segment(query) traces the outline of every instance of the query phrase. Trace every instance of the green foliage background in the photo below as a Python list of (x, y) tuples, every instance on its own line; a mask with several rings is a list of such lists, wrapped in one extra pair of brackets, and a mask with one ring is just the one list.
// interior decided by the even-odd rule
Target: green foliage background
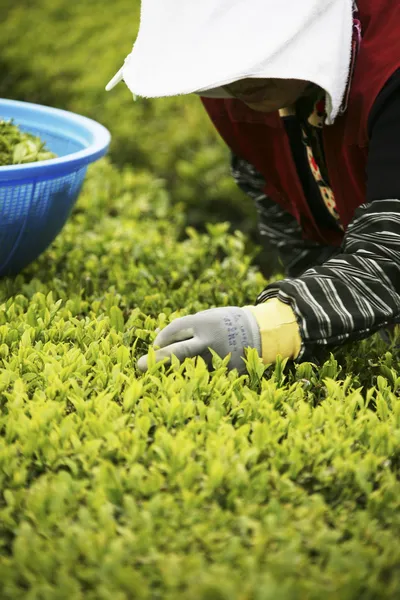
[(6, 14), (0, 37), (0, 97), (30, 101), (68, 109), (99, 120), (111, 130), (113, 137), (111, 156), (117, 165), (130, 164), (135, 168), (147, 168), (164, 179), (174, 201), (185, 203), (189, 223), (198, 227), (206, 221), (228, 219), (243, 230), (254, 232), (254, 209), (251, 201), (237, 190), (229, 174), (229, 155), (196, 96), (134, 102), (128, 88), (122, 83), (109, 94), (104, 91), (105, 86), (120, 67), (132, 48), (139, 24), (139, 0), (116, 0), (107, 4), (102, 0), (87, 0), (80, 2), (61, 0), (17, 1), (1, 0), (2, 12)]
[(145, 376), (136, 372), (136, 361), (154, 339), (157, 329), (177, 317), (213, 306), (251, 303), (266, 281), (253, 265), (255, 252), (242, 232), (231, 233), (229, 223), (205, 225), (206, 220), (221, 220), (230, 201), (229, 216), (250, 232), (252, 217), (228, 176), (225, 151), (195, 99), (133, 103), (124, 86), (108, 97), (102, 89), (129, 51), (137, 28), (137, 2), (73, 3), (62, 0), (11, 3), (1, 0), (3, 21), (0, 39), (0, 95), (69, 108), (96, 118), (110, 127), (114, 136), (112, 164), (105, 159), (91, 168), (83, 193), (65, 229), (48, 251), (22, 274), (0, 282), (0, 600), (310, 600), (396, 600), (400, 593), (400, 397), (399, 348), (385, 346), (379, 337), (347, 347), (320, 365), (278, 365), (266, 369), (254, 353), (248, 355), (249, 376), (226, 372), (226, 363), (216, 358), (212, 374), (196, 359), (166, 367), (153, 364)]

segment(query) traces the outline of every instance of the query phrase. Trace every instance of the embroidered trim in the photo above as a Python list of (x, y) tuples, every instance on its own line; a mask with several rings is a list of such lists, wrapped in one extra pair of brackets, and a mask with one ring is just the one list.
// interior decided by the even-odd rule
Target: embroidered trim
[[(306, 125), (302, 125), (303, 141), (306, 148), (309, 165), (313, 176), (318, 186), (321, 197), (328, 211), (334, 218), (338, 226), (343, 230), (338, 211), (334, 194), (326, 176), (324, 177), (323, 173), (327, 174), (327, 170), (324, 161), (323, 151), (320, 147), (321, 143), (318, 140), (326, 118), (326, 101), (325, 96), (313, 101), (313, 107), (306, 120), (311, 127), (310, 129)], [(347, 110), (357, 57), (362, 41), (362, 28), (358, 8), (356, 2), (354, 2), (353, 9), (353, 34), (351, 63), (348, 81), (344, 98), (338, 114), (343, 115)], [(313, 129), (318, 131), (313, 132)]]

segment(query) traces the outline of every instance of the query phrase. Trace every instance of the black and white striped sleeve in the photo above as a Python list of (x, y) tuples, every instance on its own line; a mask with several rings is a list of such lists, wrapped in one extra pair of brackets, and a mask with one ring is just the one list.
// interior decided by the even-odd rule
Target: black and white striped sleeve
[(365, 338), (382, 328), (399, 320), (400, 316), (400, 199), (376, 200), (369, 205), (362, 205), (358, 210), (346, 233), (341, 253), (329, 260), (324, 265), (307, 270), (301, 277), (289, 278), (271, 285), (258, 297), (257, 302), (263, 302), (272, 297), (277, 297), (282, 301), (291, 305), (297, 316), (303, 342), (303, 346), (299, 359), (305, 359), (310, 354), (314, 354), (318, 345), (329, 346), (339, 345), (347, 341)]
[(367, 173), (368, 179), (366, 203), (358, 208), (346, 232), (340, 252), (322, 265), (308, 270), (299, 277), (285, 279), (269, 286), (257, 299), (258, 304), (274, 296), (291, 305), (298, 318), (303, 344), (298, 360), (305, 359), (316, 354), (317, 348), (334, 346), (366, 337), (382, 328), (400, 321), (400, 179), (399, 175), (400, 155), (400, 76), (397, 76), (397, 87), (385, 88), (372, 111), (370, 119), (370, 140)]
[(250, 163), (232, 154), (231, 163), (231, 172), (238, 186), (250, 197), (254, 200), (258, 215), (258, 223), (260, 235), (277, 251), (286, 274), (292, 278), (302, 274), (308, 267), (322, 264), (339, 250), (332, 246), (322, 246), (315, 242), (303, 239), (301, 228), (295, 218), (270, 199), (263, 191), (265, 183), (264, 179)]

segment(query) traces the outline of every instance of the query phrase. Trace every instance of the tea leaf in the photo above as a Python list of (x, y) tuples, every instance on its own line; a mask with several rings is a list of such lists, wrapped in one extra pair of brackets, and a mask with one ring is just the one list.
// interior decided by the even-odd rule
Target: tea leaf
[(4, 166), (22, 164), (53, 159), (57, 156), (46, 149), (40, 139), (26, 132), (21, 131), (12, 121), (5, 121), (0, 119), (0, 167)]

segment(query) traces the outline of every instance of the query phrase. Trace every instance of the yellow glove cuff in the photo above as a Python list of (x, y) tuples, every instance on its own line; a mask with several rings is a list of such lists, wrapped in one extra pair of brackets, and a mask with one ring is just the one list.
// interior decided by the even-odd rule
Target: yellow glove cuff
[(275, 363), (278, 353), (284, 358), (296, 359), (300, 352), (302, 342), (299, 328), (295, 314), (290, 306), (282, 302), (278, 298), (274, 298), (256, 306), (246, 306), (245, 308), (251, 311), (255, 317), (260, 328), (262, 349), (262, 359), (265, 364)]

